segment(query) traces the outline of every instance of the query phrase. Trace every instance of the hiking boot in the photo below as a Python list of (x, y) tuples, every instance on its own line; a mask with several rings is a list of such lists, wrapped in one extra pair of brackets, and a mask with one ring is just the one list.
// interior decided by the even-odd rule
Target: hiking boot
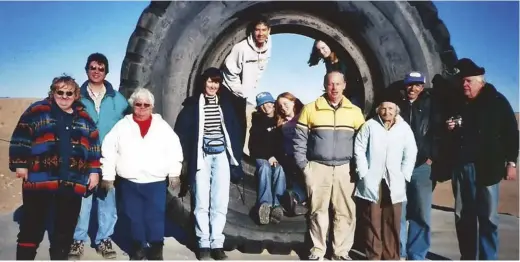
[(270, 218), (270, 222), (273, 224), (279, 224), (282, 219), (284, 215), (283, 213), (283, 209), (279, 206), (275, 207), (271, 210)]
[(260, 224), (265, 225), (269, 223), (270, 217), (271, 207), (266, 203), (262, 203), (259, 208), (258, 212), (259, 220)]
[(164, 260), (163, 257), (163, 243), (162, 241), (160, 242), (156, 242), (150, 243), (150, 247), (148, 251), (147, 258), (147, 260)]
[(68, 256), (68, 259), (71, 260), (80, 260), (84, 253), (84, 245), (83, 241), (77, 241), (75, 239), (71, 246)]
[(352, 258), (348, 256), (350, 255), (341, 256), (333, 255), (331, 260), (338, 260), (347, 261), (351, 261), (352, 259)]
[(130, 260), (145, 260), (146, 256), (147, 256), (145, 248), (143, 247), (141, 242), (134, 242), (132, 248), (131, 254), (129, 254), (130, 256)]
[(211, 260), (211, 256), (210, 249), (208, 248), (199, 248), (197, 256), (198, 260)]
[(226, 260), (228, 257), (225, 253), (223, 249), (221, 248), (217, 248), (215, 249), (211, 249), (211, 257), (215, 260)]
[(116, 252), (113, 248), (112, 243), (110, 239), (104, 239), (96, 246), (97, 253), (102, 255), (104, 259), (115, 259), (116, 257)]

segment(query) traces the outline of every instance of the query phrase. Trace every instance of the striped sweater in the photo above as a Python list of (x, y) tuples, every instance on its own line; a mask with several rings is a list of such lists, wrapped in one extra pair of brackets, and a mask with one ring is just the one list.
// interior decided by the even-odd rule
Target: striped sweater
[(205, 121), (204, 124), (204, 136), (218, 137), (223, 136), (223, 133), (221, 125), (221, 117), (218, 103), (217, 96), (205, 96), (206, 103), (204, 106)]
[(76, 101), (73, 105), (74, 110), (70, 140), (72, 147), (69, 160), (69, 171), (67, 175), (59, 174), (60, 160), (60, 154), (58, 147), (56, 129), (56, 120), (51, 111), (53, 101), (48, 98), (33, 104), (23, 113), (12, 135), (9, 150), (9, 168), (13, 173), (18, 168), (28, 168), (28, 178), (23, 184), (23, 190), (47, 190), (54, 191), (61, 189), (81, 195), (85, 194), (90, 173), (101, 174), (100, 163), (100, 149), (99, 134), (94, 122), (86, 112), (82, 103)]

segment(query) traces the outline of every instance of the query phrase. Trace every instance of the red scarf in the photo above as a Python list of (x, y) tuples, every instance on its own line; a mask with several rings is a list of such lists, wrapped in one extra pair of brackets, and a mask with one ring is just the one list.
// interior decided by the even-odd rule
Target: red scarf
[(152, 119), (151, 115), (148, 119), (144, 120), (137, 120), (134, 114), (133, 119), (138, 125), (140, 129), (141, 136), (144, 138), (144, 137), (147, 133), (151, 125)]

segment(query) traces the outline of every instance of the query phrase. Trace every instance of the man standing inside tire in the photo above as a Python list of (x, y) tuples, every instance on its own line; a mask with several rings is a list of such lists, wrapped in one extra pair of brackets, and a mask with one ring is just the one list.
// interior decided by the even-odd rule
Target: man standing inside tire
[[(424, 75), (419, 72), (411, 72), (405, 76), (404, 83), (404, 94), (400, 90), (397, 104), (401, 110), (400, 115), (410, 126), (413, 131), (418, 150), (417, 158), (411, 179), (407, 184), (406, 191), (408, 202), (403, 202), (401, 219), (400, 256), (409, 260), (425, 260), (430, 246), (431, 229), (430, 228), (430, 218), (432, 199), (432, 190), (431, 167), (435, 152), (435, 148), (434, 135), (435, 127), (438, 122), (433, 108), (432, 97), (429, 90), (423, 90), (426, 83)], [(407, 219), (409, 224), (407, 229)]]
[(461, 256), (461, 260), (498, 260), (498, 218), (499, 184), (502, 179), (511, 180), (516, 180), (516, 166), (519, 148), (518, 125), (513, 111), (507, 99), (490, 84), (485, 82), (484, 74), (485, 69), (476, 65), (471, 59), (463, 58), (457, 62), (459, 87), (462, 92), (451, 118), (446, 121), (446, 130), (452, 146), (449, 150), (456, 153), (455, 163), (453, 169), (452, 183), (455, 200), (455, 223)]
[(329, 226), (329, 205), (332, 201), (334, 211), (333, 240), (333, 260), (351, 260), (348, 254), (353, 244), (356, 221), (356, 210), (353, 197), (354, 185), (350, 176), (350, 161), (353, 156), (354, 137), (356, 132), (365, 121), (361, 109), (351, 103), (343, 94), (346, 84), (343, 74), (337, 71), (333, 71), (324, 76), (324, 85), (326, 93), (304, 107), (298, 120), (294, 142), (294, 155), (297, 165), (304, 173), (310, 207), (310, 216), (309, 231), (313, 246), (310, 252), (309, 260), (323, 260), (326, 250), (326, 237)]
[[(246, 108), (248, 99), (254, 98), (256, 95), (255, 91), (259, 80), (264, 72), (271, 55), (271, 50), (270, 25), (268, 21), (265, 17), (260, 16), (251, 22), (247, 38), (235, 45), (226, 59), (223, 70), (223, 84), (225, 88), (221, 90), (223, 94), (229, 96), (240, 124), (241, 128), (240, 147), (244, 147), (247, 125)], [(249, 101), (253, 104), (256, 101)]]
[[(100, 142), (102, 143), (105, 136), (119, 120), (123, 118), (129, 107), (128, 103), (121, 93), (115, 90), (109, 82), (105, 80), (109, 70), (108, 60), (103, 54), (97, 53), (89, 55), (85, 68), (88, 78), (81, 87), (81, 101), (85, 106), (86, 110), (96, 124), (99, 131)], [(115, 191), (112, 181), (102, 181), (100, 188), (95, 194), (98, 204), (98, 229), (96, 233), (95, 242), (97, 252), (102, 255), (104, 259), (115, 259), (116, 253), (112, 246), (112, 242), (110, 238), (113, 233), (117, 218)], [(80, 214), (74, 235), (74, 240), (69, 255), (69, 259), (74, 260), (79, 260), (84, 252), (84, 243), (88, 238), (88, 231), (91, 213), (93, 198), (93, 194), (87, 198), (83, 198)]]

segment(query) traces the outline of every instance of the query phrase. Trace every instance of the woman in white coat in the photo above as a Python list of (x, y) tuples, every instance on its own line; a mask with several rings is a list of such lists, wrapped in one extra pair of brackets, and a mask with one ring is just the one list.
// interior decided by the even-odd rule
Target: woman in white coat
[(359, 200), (361, 214), (359, 223), (363, 229), (366, 255), (369, 260), (400, 260), (399, 245), (400, 220), (401, 214), (401, 203), (406, 200), (406, 182), (411, 178), (415, 163), (417, 151), (414, 135), (410, 127), (399, 115), (399, 108), (395, 103), (385, 100), (376, 109), (378, 114), (363, 125), (356, 137), (354, 151), (359, 179), (356, 186), (355, 195)]
[(142, 88), (137, 88), (128, 100), (133, 109), (134, 113), (126, 116), (117, 123), (104, 139), (102, 146), (102, 177), (101, 187), (106, 189), (112, 187), (116, 174), (121, 178), (118, 188), (120, 192), (123, 212), (130, 220), (133, 249), (130, 255), (131, 260), (163, 260), (163, 247), (167, 185), (167, 180), (170, 187), (175, 188), (181, 183), (179, 178), (182, 168), (183, 154), (181, 145), (178, 137), (169, 124), (158, 114), (153, 114), (154, 96), (149, 90)]

